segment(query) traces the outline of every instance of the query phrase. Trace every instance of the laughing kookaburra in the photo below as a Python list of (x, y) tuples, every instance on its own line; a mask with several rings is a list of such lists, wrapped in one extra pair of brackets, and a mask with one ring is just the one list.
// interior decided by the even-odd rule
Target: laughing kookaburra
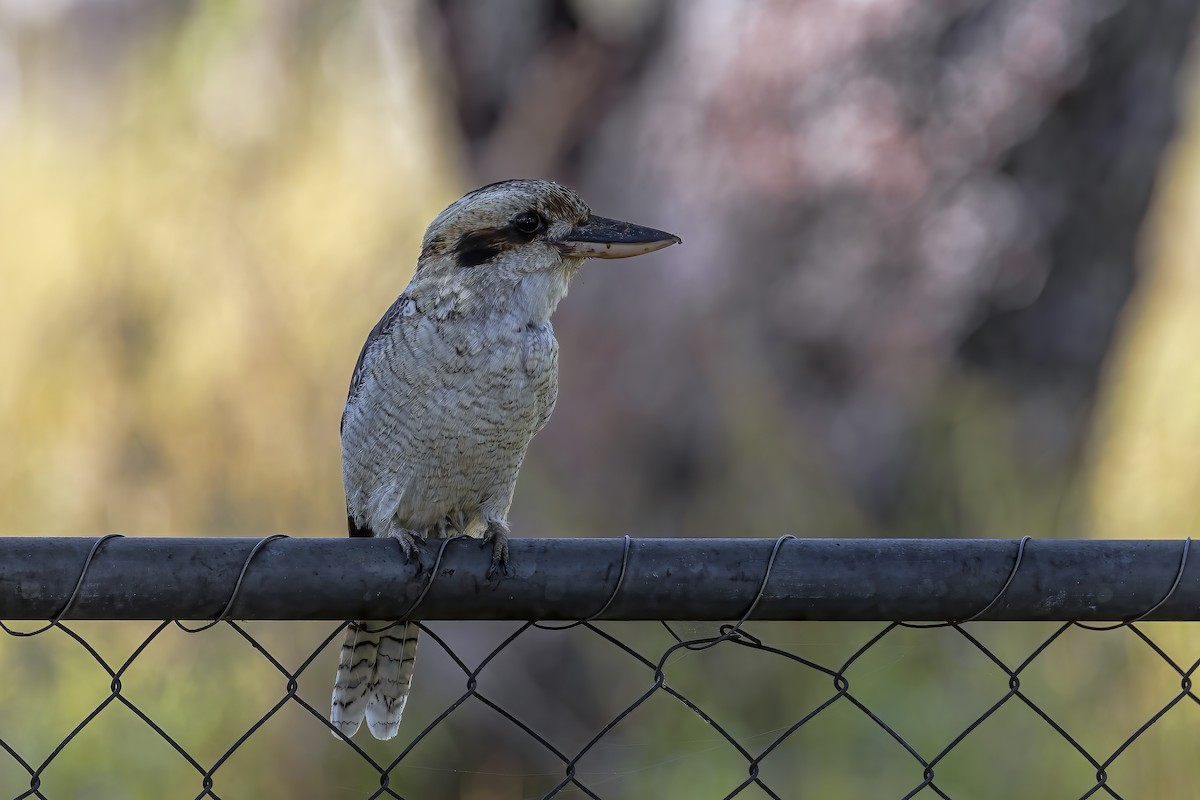
[[(490, 575), (508, 562), (508, 515), (519, 470), (532, 437), (547, 423), (556, 402), (558, 344), (549, 320), (574, 275), (588, 258), (621, 258), (649, 253), (681, 241), (675, 235), (593, 215), (575, 192), (546, 180), (510, 180), (479, 188), (450, 205), (428, 226), (413, 279), (369, 333), (355, 367), (341, 424), (344, 484), (350, 536), (396, 537), (408, 558), (414, 557), (416, 540), (456, 532), (484, 538), (493, 544)], [(356, 733), (364, 717), (373, 736), (387, 740), (396, 735), (412, 681), (418, 630), (415, 621), (389, 622), (352, 622), (341, 650), (332, 700), (331, 722), (346, 736)]]

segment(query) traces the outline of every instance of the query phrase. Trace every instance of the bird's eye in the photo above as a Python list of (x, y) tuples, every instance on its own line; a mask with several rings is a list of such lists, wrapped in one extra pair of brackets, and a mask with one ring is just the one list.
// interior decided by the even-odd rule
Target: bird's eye
[(519, 232), (526, 235), (532, 235), (537, 233), (543, 227), (543, 220), (536, 212), (524, 212), (516, 217), (513, 222), (515, 229)]

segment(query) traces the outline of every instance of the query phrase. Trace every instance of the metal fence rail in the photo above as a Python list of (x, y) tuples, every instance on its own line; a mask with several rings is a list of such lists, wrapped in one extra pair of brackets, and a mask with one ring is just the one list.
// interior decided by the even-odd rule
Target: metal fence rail
[(390, 540), (301, 538), (77, 538), (0, 537), (0, 619), (187, 619), (330, 620), (416, 616), (422, 619), (609, 620), (739, 620), (757, 598), (751, 619), (853, 621), (978, 620), (1195, 620), (1200, 617), (1200, 564), (1188, 561), (1189, 541), (933, 539), (513, 539), (509, 573), (485, 580), (490, 555), (469, 539), (426, 543), (419, 562), (406, 563)]
[[(503, 746), (518, 758), (532, 748), (558, 765), (541, 785), (527, 779), (515, 796), (646, 797), (627, 767), (599, 780), (583, 768), (607, 740), (664, 698), (695, 716), (742, 768), (704, 796), (791, 798), (804, 794), (778, 754), (840, 713), (875, 732), (876, 746), (901, 753), (912, 769), (904, 785), (883, 797), (980, 797), (982, 790), (947, 784), (945, 766), (1008, 709), (1023, 708), (1026, 723), (1053, 737), (1088, 775), (1060, 796), (1125, 796), (1110, 771), (1133, 758), (1127, 752), (1174, 708), (1200, 706), (1190, 678), (1200, 662), (1178, 659), (1147, 633), (1143, 620), (1193, 621), (1200, 617), (1200, 566), (1189, 559), (1190, 541), (982, 540), (658, 539), (513, 539), (509, 573), (485, 580), (489, 554), (472, 540), (427, 542), (418, 562), (405, 563), (395, 543), (387, 540), (126, 538), (113, 536), (96, 539), (0, 538), (0, 620), (50, 620), (38, 626), (7, 625), (10, 659), (31, 636), (64, 636), (98, 665), (109, 686), (95, 708), (81, 709), (67, 735), (27, 753), (0, 695), (0, 792), (18, 774), (23, 788), (14, 797), (57, 798), (50, 773), (109, 706), (123, 707), (174, 751), (190, 773), (195, 798), (239, 797), (237, 786), (219, 784), (230, 759), (276, 716), (299, 709), (310, 727), (335, 733), (326, 744), (354, 754), (372, 786), (353, 797), (451, 797), (450, 777), (405, 788), (405, 768), (435, 732), (454, 724), (466, 703), (484, 709), (516, 738)], [(230, 737), (218, 755), (201, 758), (127, 690), (130, 670), (170, 631), (203, 632), (215, 629), (234, 633), (272, 666), (281, 692), (262, 714)], [(422, 618), (425, 647), (441, 650), (443, 667), (426, 679), (419, 664), (415, 696), (435, 680), (454, 688), (425, 719), (405, 726), (397, 740), (385, 745), (346, 739), (327, 724), (320, 683), (332, 678), (331, 646), (349, 619)], [(1152, 657), (1174, 685), (1103, 751), (1050, 710), (1046, 695), (1022, 688), (1033, 665), (1074, 629), (1122, 639)], [(942, 632), (972, 652), (999, 683), (980, 708), (934, 746), (852, 685), (864, 661), (895, 638), (913, 631)], [(480, 683), (501, 655), (551, 631), (560, 638), (572, 633), (617, 654), (630, 675), (631, 694), (567, 737), (533, 721), (550, 701), (543, 697), (525, 709)], [(814, 681), (787, 724), (747, 737), (711, 706), (718, 700), (688, 688), (679, 654), (708, 652), (759, 653), (772, 665), (756, 664), (747, 681), (785, 681)], [(762, 634), (768, 620), (879, 621), (851, 652), (822, 660)], [(246, 620), (334, 620), (295, 663), (276, 656)], [(122, 660), (106, 655), (79, 630), (80, 620), (162, 620)], [(474, 661), (455, 652), (465, 646), (426, 623), (432, 620), (523, 620)], [(1051, 622), (1015, 658), (980, 634), (979, 622), (992, 620)], [(599, 621), (658, 620), (667, 638), (658, 646)], [(731, 620), (683, 635), (667, 621)], [(739, 674), (693, 667), (707, 682), (739, 683)], [(1200, 783), (1200, 768), (1192, 758), (1182, 779)], [(314, 689), (307, 698), (299, 683), (311, 671)], [(692, 796), (659, 788), (655, 797)]]

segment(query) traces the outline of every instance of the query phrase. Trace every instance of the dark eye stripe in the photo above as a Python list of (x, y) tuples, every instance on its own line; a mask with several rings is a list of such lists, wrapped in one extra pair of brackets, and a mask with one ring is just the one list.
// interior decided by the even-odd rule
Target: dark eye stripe
[(521, 224), (528, 220), (522, 220), (527, 214), (520, 215), (511, 223), (502, 227), (488, 228), (467, 233), (460, 238), (454, 249), (456, 260), (460, 267), (474, 267), (482, 265), (504, 251), (529, 243), (545, 225), (540, 216), (531, 213), (527, 216), (532, 216), (536, 222), (534, 230), (530, 231), (521, 229)]
[(511, 246), (503, 229), (489, 228), (464, 234), (459, 240), (455, 248), (455, 255), (458, 265), (464, 267), (473, 267), (481, 265)]

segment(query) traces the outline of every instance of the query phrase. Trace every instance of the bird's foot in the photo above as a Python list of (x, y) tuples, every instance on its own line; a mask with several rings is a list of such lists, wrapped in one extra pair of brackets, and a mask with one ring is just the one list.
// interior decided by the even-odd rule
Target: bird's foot
[(390, 535), (397, 541), (405, 557), (405, 562), (410, 562), (416, 559), (420, 569), (419, 552), (419, 547), (425, 544), (425, 538), (416, 532), (408, 529), (393, 529)]
[(492, 545), (492, 554), (491, 563), (486, 575), (486, 579), (491, 579), (498, 570), (508, 576), (509, 550), (509, 538), (508, 533), (503, 526), (491, 521), (482, 537), (481, 546)]

